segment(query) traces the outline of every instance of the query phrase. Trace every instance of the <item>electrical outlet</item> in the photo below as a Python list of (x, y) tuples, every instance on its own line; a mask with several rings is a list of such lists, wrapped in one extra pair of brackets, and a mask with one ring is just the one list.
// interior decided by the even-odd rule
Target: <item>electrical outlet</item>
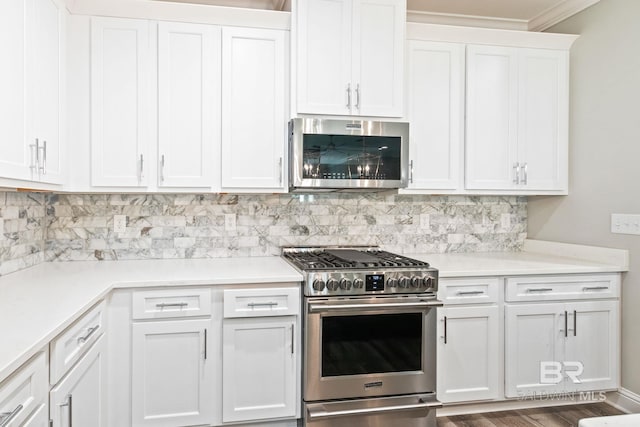
[(126, 232), (127, 222), (127, 216), (125, 215), (114, 215), (113, 226), (113, 228), (114, 232), (119, 233), (124, 233)]
[(611, 233), (622, 234), (640, 235), (640, 215), (626, 214), (611, 214)]
[(225, 230), (228, 231), (235, 231), (236, 229), (236, 214), (225, 214)]

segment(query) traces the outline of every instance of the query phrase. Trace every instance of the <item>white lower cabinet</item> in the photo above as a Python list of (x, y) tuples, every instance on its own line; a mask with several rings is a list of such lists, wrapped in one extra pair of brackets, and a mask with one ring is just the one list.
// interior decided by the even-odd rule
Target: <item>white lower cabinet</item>
[(132, 329), (132, 426), (172, 427), (208, 424), (213, 424), (213, 373), (212, 360), (208, 347), (208, 336), (211, 326), (211, 319), (198, 319), (139, 322), (134, 323)]
[(105, 374), (106, 360), (106, 339), (103, 334), (77, 363), (50, 392), (50, 415), (52, 422), (52, 427), (83, 426), (99, 427), (106, 426), (105, 399), (105, 386), (103, 382), (106, 378)]
[(21, 367), (6, 380), (0, 383), (0, 426), (13, 427), (27, 425), (39, 426), (39, 424), (29, 424), (39, 410), (48, 415), (47, 397), (48, 385), (48, 359), (46, 351), (41, 351)]
[(39, 408), (37, 409), (35, 413), (30, 416), (21, 427), (50, 427), (49, 420), (49, 415), (48, 406), (45, 404), (41, 404)]
[(506, 333), (506, 397), (524, 397), (539, 394), (562, 393), (591, 390), (606, 390), (618, 388), (619, 364), (619, 301), (590, 301), (588, 302), (568, 302), (507, 305), (505, 309)]
[(499, 308), (495, 306), (486, 306), (470, 307), (445, 307), (438, 310), (439, 315), (438, 372), (437, 388), (438, 392), (438, 400), (444, 403), (496, 399), (500, 398), (500, 365)]
[(294, 417), (296, 412), (296, 381), (295, 330), (296, 316), (282, 316), (284, 317), (261, 318), (225, 319), (223, 330), (223, 422), (231, 422), (278, 418)]

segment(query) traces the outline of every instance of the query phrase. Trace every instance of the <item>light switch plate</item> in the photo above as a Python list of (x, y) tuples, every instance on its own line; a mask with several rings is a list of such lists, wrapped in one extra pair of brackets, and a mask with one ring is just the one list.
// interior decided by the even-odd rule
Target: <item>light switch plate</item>
[(125, 215), (114, 215), (113, 228), (115, 233), (122, 233), (126, 232), (127, 222), (127, 216)]
[(640, 215), (628, 214), (611, 214), (611, 233), (622, 234), (640, 235)]

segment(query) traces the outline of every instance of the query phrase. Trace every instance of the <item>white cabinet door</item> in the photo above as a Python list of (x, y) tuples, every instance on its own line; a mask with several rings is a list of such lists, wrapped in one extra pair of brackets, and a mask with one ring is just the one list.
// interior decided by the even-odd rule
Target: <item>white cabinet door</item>
[(26, 8), (30, 3), (23, 0), (4, 0), (1, 7), (0, 20), (0, 51), (5, 57), (4, 66), (0, 67), (0, 118), (0, 141), (0, 177), (18, 179), (31, 179), (30, 167), (32, 162), (25, 132), (25, 78), (26, 74), (25, 57), (25, 47), (26, 43), (25, 32), (27, 26), (26, 15)]
[(294, 11), (297, 27), (297, 113), (309, 114), (403, 117), (403, 82), (406, 5), (404, 0), (305, 0), (297, 2)]
[(403, 83), (406, 7), (406, 1), (390, 0), (354, 0), (352, 83), (355, 94), (353, 114), (367, 116), (403, 117)]
[(500, 343), (499, 310), (497, 306), (468, 306), (438, 308), (438, 338), (438, 400), (445, 403), (494, 399), (500, 398)]
[(409, 157), (411, 166), (408, 189), (444, 189), (455, 190), (460, 187), (460, 170), (464, 133), (464, 45), (460, 44), (431, 42), (412, 40), (408, 42), (408, 98), (410, 129)]
[(519, 99), (518, 118), (518, 160), (521, 165), (521, 185), (528, 190), (567, 190), (568, 144), (568, 66), (569, 52), (540, 49), (519, 49), (519, 86), (518, 95)]
[(566, 389), (570, 391), (616, 389), (619, 384), (619, 306), (619, 301), (595, 301), (567, 304), (567, 308), (569, 323), (569, 332), (566, 341), (565, 361), (582, 363), (583, 372), (578, 376), (579, 383), (572, 380), (570, 376), (566, 376)]
[(212, 187), (213, 172), (218, 172), (219, 158), (218, 151), (213, 148), (219, 146), (220, 122), (220, 75), (221, 31), (219, 27), (208, 25), (160, 22), (158, 26), (158, 90), (159, 112), (158, 187)]
[(159, 321), (132, 324), (132, 426), (171, 427), (189, 425), (213, 424), (214, 392), (212, 361), (207, 346), (207, 333), (211, 326), (211, 319)]
[(467, 102), (466, 137), (466, 188), (486, 190), (495, 189), (510, 189), (514, 186), (515, 170), (514, 166), (517, 162), (517, 109), (518, 95), (517, 52), (516, 48), (468, 45), (467, 50)]
[(510, 397), (523, 397), (530, 396), (535, 393), (551, 393), (563, 391), (564, 383), (546, 380), (541, 381), (541, 363), (546, 362), (554, 363), (564, 360), (565, 324), (564, 303), (550, 303), (548, 304), (536, 304), (506, 305), (505, 310), (505, 396)]
[(297, 2), (297, 27), (298, 31), (297, 44), (297, 109), (299, 113), (317, 114), (350, 115), (351, 88), (351, 76), (352, 46), (351, 39), (352, 13), (353, 9), (352, 0), (305, 0)]
[(149, 22), (142, 20), (107, 18), (92, 18), (91, 25), (91, 186), (145, 187), (147, 183), (146, 168), (145, 162), (149, 161), (146, 155), (148, 134), (146, 114), (151, 110), (148, 98), (149, 66), (148, 52), (149, 32)]
[(296, 323), (296, 316), (283, 317), (225, 319), (223, 325), (223, 422), (249, 421), (275, 418), (296, 417), (296, 356), (294, 328)]
[(49, 413), (48, 409), (49, 409), (47, 404), (42, 404), (36, 411), (36, 412), (29, 417), (20, 427), (50, 427), (49, 422)]
[(27, 61), (27, 127), (30, 131), (27, 136), (28, 144), (35, 144), (37, 139), (39, 150), (38, 155), (39, 167), (33, 170), (32, 179), (50, 183), (59, 184), (63, 183), (62, 174), (62, 161), (61, 114), (64, 110), (61, 100), (63, 72), (64, 72), (62, 52), (61, 46), (64, 46), (63, 31), (64, 26), (63, 11), (54, 0), (33, 0), (32, 16), (28, 21), (32, 27), (30, 32), (31, 42), (27, 49), (28, 54)]
[(84, 356), (50, 392), (50, 415), (53, 423), (51, 427), (64, 427), (73, 425), (98, 427), (106, 425), (105, 398), (106, 391), (105, 387), (106, 347), (106, 339), (103, 334)]
[(265, 189), (270, 191), (284, 191), (284, 152), (287, 122), (285, 105), (286, 97), (285, 83), (287, 79), (287, 47), (288, 35), (286, 31), (238, 28), (223, 28), (222, 152), (222, 190), (239, 189)]

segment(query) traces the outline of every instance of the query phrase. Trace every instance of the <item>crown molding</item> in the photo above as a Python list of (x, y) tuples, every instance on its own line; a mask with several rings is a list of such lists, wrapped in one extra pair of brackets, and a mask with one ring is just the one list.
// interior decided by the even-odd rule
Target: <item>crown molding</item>
[(537, 16), (529, 20), (528, 29), (530, 31), (543, 31), (560, 22), (592, 6), (601, 0), (565, 0), (565, 1), (555, 6), (548, 9)]
[(407, 10), (407, 22), (423, 23), (430, 24), (449, 25), (471, 27), (527, 31), (529, 28), (529, 22), (526, 20), (521, 20), (470, 15), (450, 14), (411, 10)]

